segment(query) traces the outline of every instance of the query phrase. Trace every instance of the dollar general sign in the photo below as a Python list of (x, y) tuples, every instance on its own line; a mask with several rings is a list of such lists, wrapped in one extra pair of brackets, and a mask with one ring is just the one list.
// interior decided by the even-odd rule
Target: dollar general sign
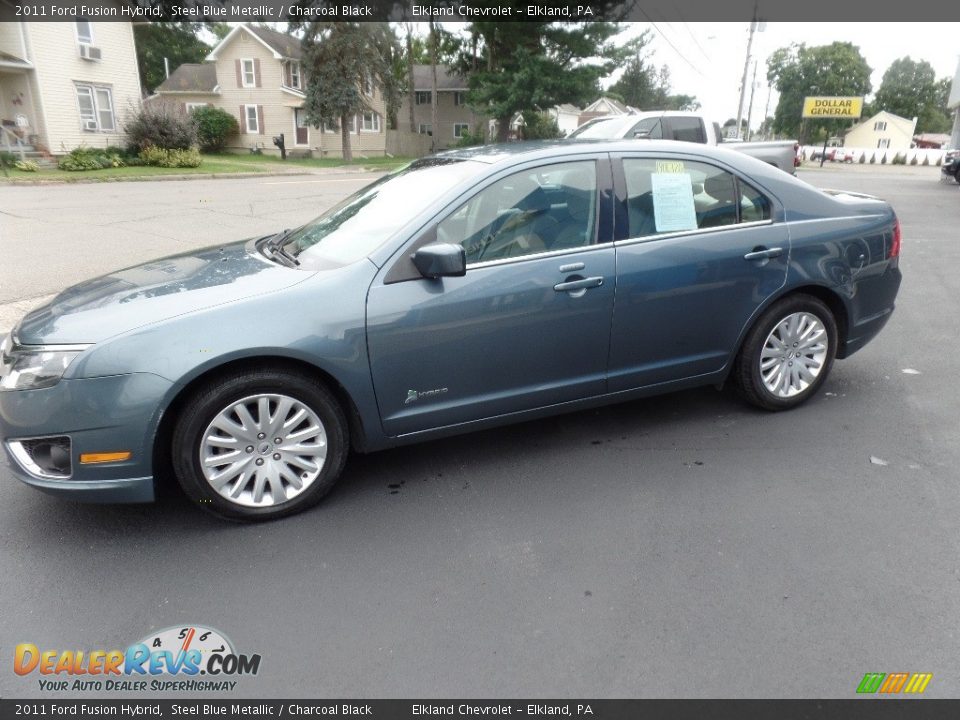
[(861, 117), (863, 97), (808, 97), (804, 99), (802, 118), (844, 118), (855, 119)]

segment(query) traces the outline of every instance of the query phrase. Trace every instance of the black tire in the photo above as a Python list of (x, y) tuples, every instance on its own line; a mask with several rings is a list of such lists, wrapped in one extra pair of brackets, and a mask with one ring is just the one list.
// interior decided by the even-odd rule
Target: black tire
[[(803, 403), (816, 393), (828, 376), (836, 354), (837, 342), (837, 328), (835, 319), (829, 308), (820, 299), (804, 294), (794, 294), (778, 300), (765, 311), (750, 330), (737, 357), (733, 370), (734, 378), (741, 396), (751, 404), (769, 411), (787, 410)], [(788, 390), (791, 394), (787, 396), (773, 392), (766, 386), (760, 367), (763, 349), (774, 330), (786, 319), (799, 314), (808, 314), (817, 319), (824, 330), (823, 339), (826, 343), (825, 357), (821, 358), (815, 378), (804, 387), (794, 389), (792, 382)], [(793, 348), (786, 348), (782, 362), (792, 367), (795, 361), (786, 357)]]
[(959, 164), (954, 174), (954, 177), (957, 183), (960, 184), (960, 166)]
[[(287, 516), (304, 510), (318, 503), (334, 485), (344, 466), (349, 446), (348, 425), (340, 404), (322, 383), (304, 373), (281, 369), (250, 369), (215, 380), (196, 393), (184, 406), (175, 425), (172, 438), (172, 465), (178, 481), (187, 496), (202, 509), (224, 518), (240, 521), (263, 521)], [(313, 413), (325, 435), (326, 455), (316, 476), (304, 484), (304, 490), (291, 490), (299, 495), (274, 503), (273, 484), (268, 484), (271, 505), (251, 506), (224, 497), (206, 480), (201, 463), (205, 435), (216, 417), (239, 401), (260, 396), (289, 398)], [(259, 460), (261, 468), (279, 455), (272, 452), (283, 448), (272, 446), (261, 454), (260, 448), (251, 451), (237, 447), (237, 452), (251, 452), (249, 462)], [(270, 438), (265, 438), (264, 447), (271, 445)], [(247, 486), (255, 480), (251, 479), (242, 483)], [(242, 485), (239, 479), (234, 487)], [(287, 489), (295, 488), (287, 483)]]

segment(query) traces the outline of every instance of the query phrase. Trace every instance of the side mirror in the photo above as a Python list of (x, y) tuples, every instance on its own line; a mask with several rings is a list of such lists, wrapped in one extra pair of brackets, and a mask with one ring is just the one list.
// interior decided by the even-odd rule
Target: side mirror
[(434, 279), (446, 276), (459, 277), (464, 276), (466, 272), (466, 253), (462, 245), (450, 243), (432, 243), (417, 250), (412, 257), (413, 264), (423, 277)]

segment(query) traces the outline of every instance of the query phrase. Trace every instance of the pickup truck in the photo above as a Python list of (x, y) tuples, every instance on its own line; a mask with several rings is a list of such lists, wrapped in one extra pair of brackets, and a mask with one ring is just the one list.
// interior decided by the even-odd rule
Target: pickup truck
[(757, 142), (724, 142), (718, 123), (709, 123), (698, 113), (677, 111), (652, 111), (626, 115), (598, 117), (586, 122), (568, 135), (566, 139), (601, 139), (608, 140), (624, 138), (651, 139), (666, 139), (724, 146), (759, 159), (794, 175), (798, 163), (797, 144), (794, 140)]

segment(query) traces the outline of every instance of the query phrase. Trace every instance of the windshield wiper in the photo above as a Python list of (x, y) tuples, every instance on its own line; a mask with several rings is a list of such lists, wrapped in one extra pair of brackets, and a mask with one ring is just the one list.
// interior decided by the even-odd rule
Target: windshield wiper
[(286, 229), (270, 239), (263, 246), (274, 257), (280, 257), (288, 264), (292, 266), (300, 266), (300, 262), (297, 258), (284, 248), (284, 244), (287, 238), (293, 233), (295, 229)]

